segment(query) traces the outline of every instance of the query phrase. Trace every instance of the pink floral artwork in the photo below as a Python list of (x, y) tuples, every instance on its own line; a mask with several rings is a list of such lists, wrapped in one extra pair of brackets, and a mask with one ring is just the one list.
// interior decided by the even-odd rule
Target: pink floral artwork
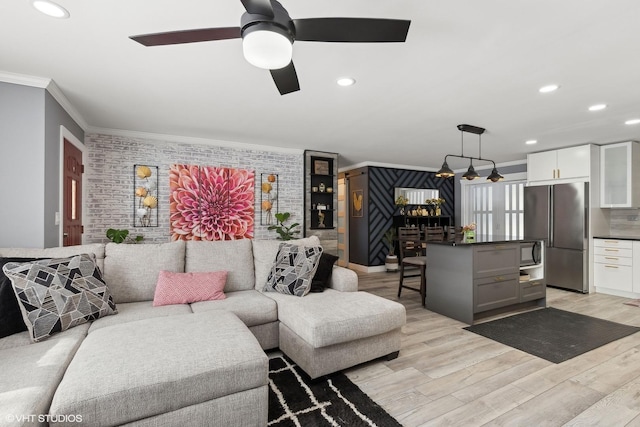
[(172, 240), (232, 240), (246, 238), (253, 238), (254, 228), (254, 189), (255, 175), (254, 171), (233, 168), (213, 167), (204, 167), (175, 164), (170, 167), (170, 224)]

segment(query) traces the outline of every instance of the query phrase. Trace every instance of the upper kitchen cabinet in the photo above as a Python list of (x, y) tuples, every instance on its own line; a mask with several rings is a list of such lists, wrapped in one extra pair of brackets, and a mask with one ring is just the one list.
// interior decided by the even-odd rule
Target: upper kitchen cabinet
[(606, 208), (636, 208), (640, 207), (640, 144), (633, 141), (606, 145), (600, 147), (601, 168), (600, 179), (601, 202), (599, 207)]
[(527, 167), (528, 181), (532, 183), (544, 181), (548, 183), (555, 181), (580, 180), (589, 181), (591, 175), (592, 145), (585, 145), (537, 153), (532, 153), (527, 156)]

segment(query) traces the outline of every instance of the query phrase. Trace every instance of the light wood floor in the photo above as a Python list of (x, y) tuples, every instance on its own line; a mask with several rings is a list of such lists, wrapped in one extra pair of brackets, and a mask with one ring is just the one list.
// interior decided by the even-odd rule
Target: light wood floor
[[(418, 293), (406, 290), (397, 298), (398, 273), (360, 274), (360, 289), (400, 302), (406, 306), (408, 322), (403, 329), (402, 346), (399, 357), (391, 361), (374, 361), (346, 371), (346, 375), (404, 426), (640, 426), (640, 333), (634, 334), (562, 363), (555, 364), (461, 329), (467, 325), (421, 308)], [(581, 294), (548, 288), (548, 306), (640, 327), (640, 308), (622, 304), (627, 299), (600, 294)]]

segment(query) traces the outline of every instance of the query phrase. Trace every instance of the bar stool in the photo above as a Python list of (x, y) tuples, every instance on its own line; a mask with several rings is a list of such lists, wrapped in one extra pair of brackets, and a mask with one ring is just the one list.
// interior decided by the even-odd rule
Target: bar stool
[[(399, 282), (398, 297), (400, 297), (403, 288), (419, 292), (421, 296), (422, 305), (425, 306), (426, 298), (426, 257), (424, 254), (425, 250), (420, 237), (420, 230), (416, 227), (400, 227), (398, 230), (398, 237), (401, 261), (400, 264), (400, 277)], [(420, 288), (403, 285), (404, 278), (420, 276)], [(415, 274), (405, 275), (405, 268), (409, 268), (409, 270), (416, 268), (419, 270), (419, 274)]]

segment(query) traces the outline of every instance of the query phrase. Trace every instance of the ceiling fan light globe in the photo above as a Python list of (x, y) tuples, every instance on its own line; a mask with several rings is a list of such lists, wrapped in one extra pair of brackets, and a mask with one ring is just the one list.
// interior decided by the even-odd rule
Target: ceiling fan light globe
[(258, 30), (247, 33), (243, 37), (243, 53), (246, 60), (251, 64), (259, 68), (272, 70), (284, 68), (292, 61), (292, 42), (285, 36), (276, 32), (267, 30)]

